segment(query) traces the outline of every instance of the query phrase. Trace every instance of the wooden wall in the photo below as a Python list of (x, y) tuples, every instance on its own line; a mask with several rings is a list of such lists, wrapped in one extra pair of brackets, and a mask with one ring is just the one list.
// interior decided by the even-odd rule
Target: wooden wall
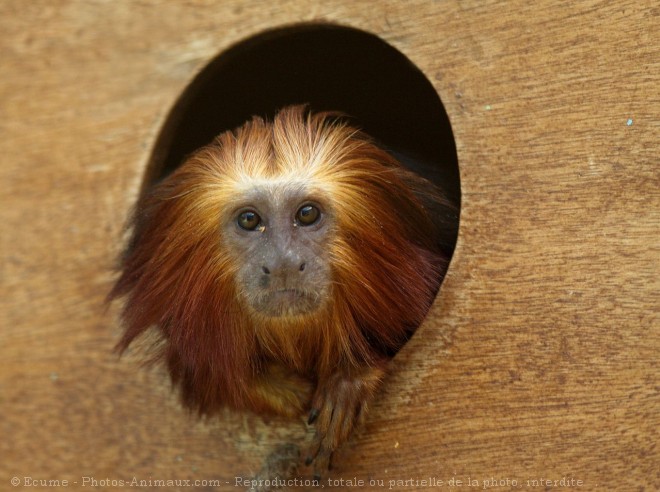
[[(387, 490), (390, 480), (436, 480), (394, 484), (393, 490), (459, 490), (492, 479), (503, 481), (497, 490), (534, 488), (540, 479), (581, 481), (581, 490), (657, 490), (660, 486), (659, 432), (660, 180), (660, 46), (658, 6), (651, 0), (587, 1), (295, 1), (8, 1), (0, 7), (0, 490), (21, 490), (26, 478), (68, 481), (70, 490), (124, 490), (114, 481), (184, 479), (222, 481), (215, 490), (236, 490), (234, 476), (255, 476), (282, 443), (302, 443), (305, 425), (232, 414), (202, 422), (182, 410), (162, 370), (141, 368), (135, 356), (118, 359), (111, 350), (119, 335), (115, 308), (104, 311), (103, 300), (112, 282), (111, 266), (121, 247), (122, 225), (138, 192), (152, 146), (168, 111), (194, 75), (224, 48), (268, 28), (304, 21), (335, 22), (373, 32), (408, 56), (431, 80), (444, 102), (454, 129), (461, 173), (463, 200), (458, 246), (448, 276), (426, 322), (396, 359), (395, 369), (363, 432), (338, 458), (331, 477), (366, 480), (360, 490)], [(336, 490), (358, 490), (341, 483)]]

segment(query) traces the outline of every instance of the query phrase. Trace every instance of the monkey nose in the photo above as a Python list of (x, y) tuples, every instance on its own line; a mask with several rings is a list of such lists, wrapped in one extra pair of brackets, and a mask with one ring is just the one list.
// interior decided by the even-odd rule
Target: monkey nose
[(303, 272), (306, 267), (306, 263), (302, 262), (296, 267), (294, 265), (279, 265), (273, 268), (270, 268), (266, 266), (262, 266), (262, 272), (266, 275), (270, 275), (272, 270), (277, 274), (288, 274), (289, 272), (293, 272), (295, 268), (297, 268), (297, 272)]

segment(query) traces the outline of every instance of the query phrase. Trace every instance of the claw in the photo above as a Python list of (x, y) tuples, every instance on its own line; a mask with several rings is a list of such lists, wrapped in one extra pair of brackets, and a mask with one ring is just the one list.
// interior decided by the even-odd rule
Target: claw
[(307, 423), (308, 425), (312, 425), (317, 419), (319, 415), (319, 410), (315, 408), (313, 408), (310, 412)]
[(321, 477), (322, 476), (318, 473), (315, 473), (313, 477), (313, 482), (315, 486), (316, 486), (320, 485)]
[(314, 460), (314, 458), (310, 455), (308, 455), (305, 460), (305, 466), (310, 466)]

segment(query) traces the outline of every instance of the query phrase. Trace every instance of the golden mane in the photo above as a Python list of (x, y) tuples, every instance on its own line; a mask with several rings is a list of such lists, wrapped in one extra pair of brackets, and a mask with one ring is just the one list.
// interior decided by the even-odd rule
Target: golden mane
[[(300, 373), (317, 380), (340, 366), (347, 370), (370, 364), (385, 354), (395, 353), (422, 321), (437, 291), (447, 259), (438, 246), (437, 229), (425, 204), (432, 201), (449, 206), (428, 182), (408, 171), (365, 135), (332, 113), (309, 114), (302, 106), (283, 109), (271, 123), (256, 117), (233, 132), (225, 132), (195, 154), (140, 201), (133, 219), (133, 236), (122, 265), (122, 273), (109, 297), (126, 297), (123, 314), (126, 330), (117, 347), (123, 352), (138, 335), (157, 325), (166, 341), (162, 353), (174, 381), (181, 385), (184, 402), (204, 413), (213, 412), (223, 405), (239, 408), (266, 409), (246, 387), (269, 359), (276, 359)], [(219, 219), (231, 213), (238, 196), (256, 183), (271, 182), (301, 183), (328, 198), (337, 219), (336, 230), (327, 248), (332, 274), (331, 302), (320, 313), (268, 323), (243, 308), (235, 280), (236, 264), (224, 244)]]

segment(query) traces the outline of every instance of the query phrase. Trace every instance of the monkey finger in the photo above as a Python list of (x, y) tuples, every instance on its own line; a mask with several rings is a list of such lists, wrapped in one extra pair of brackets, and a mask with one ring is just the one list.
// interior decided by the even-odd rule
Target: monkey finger
[(336, 405), (335, 401), (331, 399), (326, 399), (321, 406), (314, 408), (320, 408), (314, 419), (314, 424), (316, 431), (315, 440), (317, 440), (321, 443), (324, 443), (325, 439), (334, 417)]
[(337, 449), (343, 442), (347, 441), (349, 437), (357, 425), (361, 416), (362, 403), (347, 399), (334, 409), (332, 418), (330, 424), (326, 430), (326, 434), (324, 442), (325, 447), (333, 451)]
[(323, 478), (331, 468), (331, 462), (332, 452), (321, 452), (317, 457), (314, 463), (314, 476), (315, 480), (318, 476), (319, 483), (322, 476)]
[(333, 458), (335, 454), (334, 451), (330, 453), (328, 459), (328, 463), (327, 467), (328, 471), (331, 471), (333, 468)]
[(305, 465), (308, 466), (315, 462), (315, 469), (323, 469), (324, 465), (317, 466), (317, 462), (325, 463), (324, 458), (331, 455), (335, 449), (333, 436), (329, 435), (329, 430), (333, 421), (334, 409), (328, 418), (327, 413), (321, 412), (321, 417), (316, 424), (316, 431), (308, 450), (305, 461)]
[(308, 450), (305, 461), (305, 466), (310, 466), (315, 460), (321, 451), (322, 447), (322, 437), (317, 430)]

